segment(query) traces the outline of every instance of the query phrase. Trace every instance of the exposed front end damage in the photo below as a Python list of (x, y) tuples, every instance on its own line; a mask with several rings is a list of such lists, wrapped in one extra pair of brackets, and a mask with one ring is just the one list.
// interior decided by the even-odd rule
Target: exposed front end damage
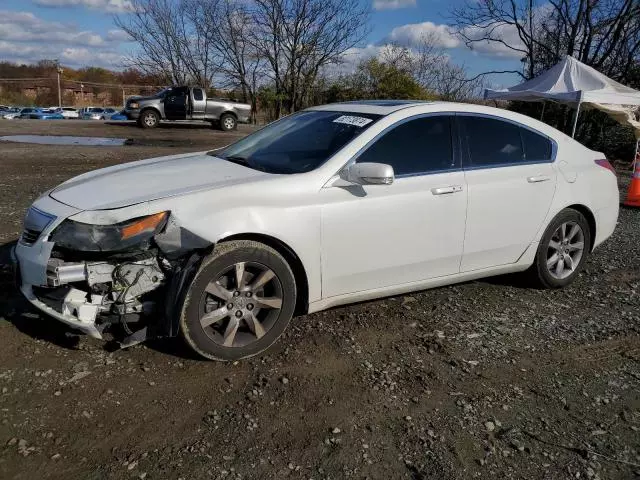
[(174, 218), (169, 215), (152, 235), (135, 245), (129, 245), (123, 250), (115, 249), (108, 251), (80, 251), (55, 242), (56, 229), (35, 233), (32, 228), (27, 237), (23, 234), (16, 248), (16, 257), (21, 274), (19, 280), (21, 293), (38, 309), (73, 328), (98, 339), (113, 338), (126, 347), (151, 338), (175, 336), (178, 331), (179, 303), (201, 258), (209, 251), (210, 243), (180, 226)]

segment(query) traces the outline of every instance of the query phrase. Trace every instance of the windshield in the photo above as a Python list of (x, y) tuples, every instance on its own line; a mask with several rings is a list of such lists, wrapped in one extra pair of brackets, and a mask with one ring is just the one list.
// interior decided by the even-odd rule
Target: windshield
[(380, 115), (332, 111), (302, 111), (275, 122), (220, 151), (210, 152), (210, 155), (245, 165), (254, 169), (271, 173), (291, 174), (309, 172), (321, 165), (340, 149), (363, 132), (379, 119)]

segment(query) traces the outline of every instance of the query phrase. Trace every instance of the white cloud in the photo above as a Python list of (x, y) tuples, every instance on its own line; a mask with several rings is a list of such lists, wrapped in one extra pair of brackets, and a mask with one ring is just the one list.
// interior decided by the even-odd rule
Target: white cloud
[(127, 32), (119, 29), (113, 29), (108, 31), (106, 38), (110, 41), (115, 42), (127, 42), (132, 41), (132, 39)]
[(89, 31), (74, 32), (67, 28), (62, 28), (58, 30), (52, 29), (48, 31), (29, 30), (20, 25), (4, 23), (0, 18), (0, 39), (8, 41), (23, 42), (67, 43), (97, 47), (105, 46), (106, 42), (100, 35)]
[(82, 7), (104, 11), (108, 13), (123, 13), (130, 12), (134, 10), (131, 0), (33, 0), (36, 5), (47, 7)]
[(396, 43), (409, 46), (417, 43), (424, 38), (428, 38), (435, 46), (443, 48), (455, 48), (461, 45), (460, 39), (455, 33), (450, 26), (442, 24), (435, 24), (429, 21), (421, 23), (404, 25), (393, 29), (385, 40), (387, 43)]
[[(508, 59), (518, 59), (522, 57), (523, 53), (512, 49), (515, 48), (524, 48), (523, 43), (518, 34), (515, 26), (506, 24), (491, 28), (489, 32), (486, 27), (467, 27), (461, 31), (469, 40), (476, 40), (469, 44), (469, 48), (478, 53)], [(502, 42), (498, 41), (481, 40), (489, 34), (494, 38), (502, 40)]]
[[(478, 54), (507, 59), (518, 59), (522, 56), (521, 52), (516, 51), (509, 47), (519, 48), (523, 45), (514, 26), (506, 24), (492, 27), (491, 32), (485, 27), (467, 27), (462, 30), (457, 31), (448, 25), (429, 22), (409, 24), (394, 28), (382, 43), (393, 43), (408, 46), (416, 45), (423, 39), (427, 39), (436, 47), (445, 49), (466, 48), (464, 37), (474, 41), (469, 43), (469, 48)], [(505, 42), (483, 40), (482, 39), (490, 33), (493, 38), (498, 38)]]
[(358, 47), (349, 48), (343, 55), (341, 64), (330, 65), (327, 69), (327, 73), (331, 75), (342, 74), (347, 74), (354, 73), (358, 65), (362, 60), (379, 57), (382, 51), (386, 47), (369, 44), (365, 47), (360, 48)]
[(4, 10), (0, 10), (0, 59), (23, 63), (34, 63), (42, 59), (58, 59), (63, 63), (73, 67), (91, 65), (102, 66), (108, 68), (117, 68), (122, 62), (122, 55), (116, 50), (119, 43), (127, 40), (127, 35), (119, 30), (110, 30), (105, 37), (94, 32), (88, 31), (79, 31), (74, 25), (47, 21), (40, 18), (30, 12), (19, 12)]
[(373, 0), (373, 6), (374, 10), (391, 10), (412, 7), (416, 7), (416, 0)]
[(90, 50), (86, 48), (67, 48), (62, 51), (60, 59), (62, 64), (91, 66), (98, 65), (114, 67), (115, 66), (119, 66), (123, 60), (123, 55), (113, 51), (104, 51), (98, 52)]

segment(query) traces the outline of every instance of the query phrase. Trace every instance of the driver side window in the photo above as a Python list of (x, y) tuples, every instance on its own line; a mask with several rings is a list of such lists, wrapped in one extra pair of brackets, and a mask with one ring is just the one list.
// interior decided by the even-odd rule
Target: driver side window
[(384, 133), (356, 159), (356, 163), (370, 162), (388, 164), (392, 166), (396, 177), (425, 174), (450, 170), (456, 168), (453, 155), (451, 125), (451, 116), (442, 115), (415, 118), (405, 122)]

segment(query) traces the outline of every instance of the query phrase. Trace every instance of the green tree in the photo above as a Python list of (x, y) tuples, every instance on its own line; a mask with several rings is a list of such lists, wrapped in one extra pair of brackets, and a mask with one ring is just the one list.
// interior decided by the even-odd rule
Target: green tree
[(330, 87), (327, 92), (330, 101), (339, 101), (363, 99), (405, 99), (426, 100), (436, 98), (433, 94), (419, 85), (409, 71), (395, 64), (383, 62), (376, 58), (364, 60), (359, 64), (355, 73), (343, 77)]

